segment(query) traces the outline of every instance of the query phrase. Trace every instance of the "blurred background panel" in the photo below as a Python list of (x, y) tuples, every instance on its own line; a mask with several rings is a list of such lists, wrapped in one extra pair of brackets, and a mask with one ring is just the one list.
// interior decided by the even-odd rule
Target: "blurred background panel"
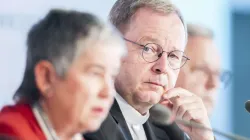
[[(216, 43), (221, 53), (222, 59), (222, 65), (223, 69), (230, 70), (233, 75), (232, 81), (226, 89), (221, 89), (216, 109), (214, 114), (211, 119), (213, 127), (226, 132), (235, 133), (249, 137), (250, 137), (250, 114), (247, 113), (244, 108), (244, 104), (246, 100), (250, 99), (249, 87), (250, 71), (250, 6), (250, 0), (172, 0), (182, 11), (185, 18), (188, 22), (204, 25), (214, 30)], [(22, 75), (24, 71), (25, 63), (25, 55), (26, 47), (25, 45), (27, 32), (33, 24), (43, 17), (47, 13), (50, 8), (63, 8), (91, 12), (99, 16), (103, 19), (107, 20), (107, 16), (115, 0), (62, 0), (55, 0), (51, 1), (47, 0), (21, 0), (0, 0), (0, 56), (0, 78), (0, 107), (8, 103), (13, 103), (12, 98), (13, 94), (20, 83), (22, 79)], [(217, 140), (226, 140), (225, 138), (217, 136)]]
[(233, 123), (233, 132), (250, 137), (250, 114), (246, 113), (246, 111), (241, 109), (244, 105), (244, 102), (248, 99), (250, 99), (250, 94), (249, 90), (250, 84), (249, 79), (250, 81), (250, 24), (250, 0), (232, 0), (232, 9), (231, 13), (232, 17), (232, 35), (231, 39), (232, 47), (232, 66), (234, 73), (234, 81), (232, 93), (233, 105), (232, 109)]

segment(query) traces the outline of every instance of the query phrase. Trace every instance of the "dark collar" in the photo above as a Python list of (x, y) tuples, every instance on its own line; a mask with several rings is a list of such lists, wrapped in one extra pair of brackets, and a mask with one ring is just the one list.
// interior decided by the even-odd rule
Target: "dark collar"
[[(128, 127), (124, 117), (119, 106), (117, 101), (115, 99), (113, 106), (111, 108), (110, 112), (112, 116), (116, 122), (121, 132), (125, 137), (125, 140), (133, 140)], [(156, 132), (158, 135), (158, 130), (154, 128), (153, 124), (151, 124), (148, 120), (147, 122), (143, 124), (144, 129), (147, 139), (148, 140), (158, 140), (155, 134)], [(166, 135), (165, 133), (165, 135), (163, 134), (165, 137)], [(165, 138), (164, 140), (166, 140), (166, 136)], [(161, 132), (160, 136), (162, 134)]]

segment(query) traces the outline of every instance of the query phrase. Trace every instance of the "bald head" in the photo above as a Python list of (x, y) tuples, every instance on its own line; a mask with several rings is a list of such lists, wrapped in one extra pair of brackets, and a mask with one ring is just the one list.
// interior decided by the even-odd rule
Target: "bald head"
[(202, 98), (205, 105), (210, 116), (214, 107), (215, 100), (216, 96), (216, 91), (219, 87), (220, 67), (220, 56), (217, 48), (214, 43), (213, 37), (213, 33), (210, 29), (200, 26), (192, 24), (189, 24), (187, 30), (188, 28), (188, 41), (185, 53), (191, 60), (181, 69), (176, 85), (177, 87), (181, 87), (186, 89), (196, 94)]

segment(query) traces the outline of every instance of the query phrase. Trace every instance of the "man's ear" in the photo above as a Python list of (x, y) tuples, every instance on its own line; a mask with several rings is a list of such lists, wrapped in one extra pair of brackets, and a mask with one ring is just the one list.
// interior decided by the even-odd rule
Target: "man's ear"
[(42, 95), (43, 97), (48, 98), (52, 96), (53, 96), (53, 86), (56, 81), (57, 75), (57, 74), (53, 65), (48, 61), (47, 61), (44, 60), (37, 63), (34, 69), (34, 73), (36, 85), (38, 89)]

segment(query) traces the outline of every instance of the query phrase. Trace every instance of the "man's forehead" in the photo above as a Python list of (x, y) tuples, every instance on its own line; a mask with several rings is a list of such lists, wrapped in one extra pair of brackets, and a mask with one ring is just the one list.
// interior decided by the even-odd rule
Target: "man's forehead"
[(164, 48), (166, 46), (171, 46), (177, 50), (184, 50), (185, 44), (185, 32), (179, 32), (178, 29), (176, 29), (164, 26), (158, 25), (160, 26), (150, 25), (145, 25), (139, 26), (142, 24), (139, 24), (135, 26), (134, 25), (133, 30), (131, 27), (130, 31), (133, 31), (129, 33), (129, 37), (128, 38), (133, 40), (136, 41), (151, 41), (148, 43), (156, 43)]
[(129, 23), (127, 23), (131, 25), (130, 26), (138, 26), (135, 28), (145, 27), (143, 26), (151, 27), (155, 27), (164, 29), (165, 28), (171, 27), (182, 26), (184, 27), (181, 21), (181, 20), (177, 14), (173, 12), (167, 13), (158, 12), (149, 8), (145, 7), (141, 7), (143, 8), (139, 8), (131, 18)]

